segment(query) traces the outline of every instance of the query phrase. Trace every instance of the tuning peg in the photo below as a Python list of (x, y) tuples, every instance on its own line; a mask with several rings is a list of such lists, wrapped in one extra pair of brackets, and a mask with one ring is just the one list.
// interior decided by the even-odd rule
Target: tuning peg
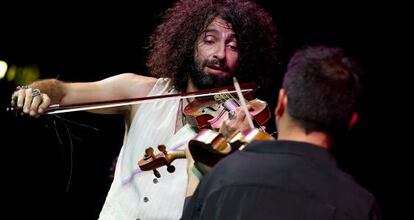
[(175, 166), (171, 165), (167, 165), (167, 170), (169, 173), (173, 173), (175, 170)]
[(148, 147), (150, 148), (146, 148), (145, 152), (144, 159), (154, 158), (155, 157), (154, 155), (154, 151), (152, 147)]
[(158, 145), (158, 150), (165, 154), (166, 155), (167, 154), (166, 147), (165, 145)]
[(162, 177), (161, 176), (159, 172), (160, 171), (158, 171), (155, 169), (153, 169), (153, 171), (154, 175), (158, 178)]

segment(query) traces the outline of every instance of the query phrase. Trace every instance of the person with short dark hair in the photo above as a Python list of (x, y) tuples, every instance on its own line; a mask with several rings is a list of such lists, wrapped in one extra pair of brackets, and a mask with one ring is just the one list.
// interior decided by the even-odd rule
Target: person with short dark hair
[[(353, 177), (338, 168), (336, 160), (329, 151), (335, 143), (335, 137), (348, 131), (358, 119), (357, 107), (362, 89), (360, 67), (339, 48), (320, 46), (314, 46), (297, 51), (290, 60), (279, 94), (275, 117), (278, 133), (278, 141), (253, 141), (242, 150), (234, 153), (221, 160), (207, 175), (203, 177), (197, 187), (191, 186), (187, 191), (188, 196), (182, 219), (276, 219), (280, 220), (311, 219), (319, 220), (328, 219), (380, 219), (380, 213), (374, 196), (355, 181)], [(189, 179), (197, 179), (193, 171), (192, 167), (188, 166)], [(191, 165), (191, 152), (187, 150), (187, 157)]]

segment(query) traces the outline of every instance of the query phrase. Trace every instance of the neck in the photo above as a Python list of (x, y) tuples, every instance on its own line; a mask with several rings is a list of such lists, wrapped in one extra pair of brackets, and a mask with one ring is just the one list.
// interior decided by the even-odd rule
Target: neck
[(186, 93), (187, 92), (193, 92), (198, 90), (193, 83), (191, 79), (189, 79), (187, 85)]
[(327, 150), (331, 148), (332, 144), (332, 137), (326, 133), (324, 132), (312, 131), (314, 132), (306, 133), (305, 131), (302, 127), (293, 122), (291, 122), (286, 125), (282, 126), (279, 126), (278, 131), (279, 129), (278, 140), (284, 140), (295, 141), (304, 142), (316, 145)]
[[(186, 92), (194, 92), (198, 90), (192, 82), (191, 78), (190, 80), (189, 78), (187, 85)], [(191, 100), (187, 100), (189, 101), (193, 100), (193, 97)]]

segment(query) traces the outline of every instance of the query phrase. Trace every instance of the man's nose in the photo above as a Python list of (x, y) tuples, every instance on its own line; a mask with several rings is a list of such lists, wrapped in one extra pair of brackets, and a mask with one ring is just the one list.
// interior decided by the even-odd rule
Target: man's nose
[(217, 46), (215, 52), (213, 56), (219, 60), (223, 60), (226, 56), (226, 52), (225, 49), (226, 49), (224, 44), (217, 44)]

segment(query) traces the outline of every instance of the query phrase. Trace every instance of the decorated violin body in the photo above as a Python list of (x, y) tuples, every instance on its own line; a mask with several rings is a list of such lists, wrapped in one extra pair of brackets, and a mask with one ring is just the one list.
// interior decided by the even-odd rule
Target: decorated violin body
[[(238, 99), (234, 98), (231, 94), (225, 93), (220, 94), (216, 94), (213, 98), (209, 97), (200, 99), (196, 99), (188, 104), (183, 110), (183, 114), (185, 115), (192, 127), (202, 129), (204, 128), (219, 129), (223, 121), (229, 118), (229, 114), (236, 111), (237, 108), (240, 107), (240, 103)], [(258, 127), (265, 125), (267, 121), (271, 118), (271, 114), (269, 109), (267, 103), (259, 99), (255, 98), (252, 98), (247, 102), (250, 107), (249, 112), (253, 117), (253, 121), (256, 125)]]

